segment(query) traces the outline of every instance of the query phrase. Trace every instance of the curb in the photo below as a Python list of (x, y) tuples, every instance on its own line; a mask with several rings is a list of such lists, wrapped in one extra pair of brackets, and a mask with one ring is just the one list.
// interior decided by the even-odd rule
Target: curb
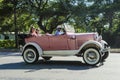
[(18, 49), (0, 49), (0, 52), (20, 52), (20, 50)]
[(120, 49), (110, 49), (110, 52), (113, 53), (120, 53)]

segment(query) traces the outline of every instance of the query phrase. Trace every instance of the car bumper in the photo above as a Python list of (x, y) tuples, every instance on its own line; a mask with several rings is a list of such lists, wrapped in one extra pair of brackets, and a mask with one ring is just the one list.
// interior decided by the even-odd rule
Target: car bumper
[(110, 47), (108, 47), (101, 50), (102, 53), (109, 52), (110, 52)]

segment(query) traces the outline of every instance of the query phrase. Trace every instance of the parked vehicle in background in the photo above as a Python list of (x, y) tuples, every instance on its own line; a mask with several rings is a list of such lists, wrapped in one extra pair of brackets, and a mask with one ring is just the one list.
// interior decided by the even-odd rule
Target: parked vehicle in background
[(95, 65), (99, 63), (108, 57), (109, 53), (110, 53), (109, 49), (109, 45), (103, 39), (102, 41), (102, 36), (98, 36), (98, 34), (96, 33), (73, 33), (67, 32), (66, 28), (66, 34), (57, 36), (53, 35), (44, 35), (36, 37), (37, 36), (27, 36), (24, 38), (25, 44), (22, 51), (22, 55), (25, 62), (30, 64), (34, 63), (38, 61), (39, 57), (41, 57), (46, 60), (51, 60), (49, 59), (55, 56), (73, 56), (82, 57), (85, 63), (89, 65)]

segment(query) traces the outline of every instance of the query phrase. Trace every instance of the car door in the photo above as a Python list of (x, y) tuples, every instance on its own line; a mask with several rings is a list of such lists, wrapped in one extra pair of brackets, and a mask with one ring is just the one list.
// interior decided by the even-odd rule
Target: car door
[(76, 37), (73, 33), (73, 35), (68, 35), (68, 44), (69, 50), (76, 50), (77, 48), (77, 42)]
[(26, 43), (30, 42), (38, 44), (42, 49), (43, 50), (45, 51), (50, 50), (50, 49), (49, 36), (35, 36), (37, 37), (33, 36), (33, 37), (26, 38), (25, 41)]
[(68, 39), (67, 35), (61, 35), (57, 36), (51, 36), (49, 37), (50, 43), (50, 50), (68, 50), (69, 49), (68, 44)]

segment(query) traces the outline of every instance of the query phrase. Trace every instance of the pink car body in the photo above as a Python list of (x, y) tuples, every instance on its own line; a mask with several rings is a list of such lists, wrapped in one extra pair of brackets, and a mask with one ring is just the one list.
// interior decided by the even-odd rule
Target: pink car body
[(83, 44), (87, 41), (91, 40), (95, 40), (95, 33), (90, 33), (86, 34), (72, 34), (64, 35), (54, 36), (56, 35), (50, 36), (45, 35), (43, 36), (36, 36), (38, 37), (35, 36), (29, 37), (25, 39), (25, 41), (26, 43), (33, 42), (37, 44), (41, 47), (43, 51), (49, 51), (53, 50), (51, 51), (56, 50), (78, 50), (82, 44)]
[(107, 58), (109, 54), (109, 48), (107, 43), (99, 37), (97, 33), (68, 33), (68, 34), (56, 36), (55, 35), (51, 35), (33, 36), (25, 38), (25, 45), (23, 49), (22, 56), (23, 54), (23, 58), (26, 63), (36, 63), (34, 62), (38, 61), (38, 57), (42, 57), (46, 60), (49, 60), (51, 57), (56, 56), (78, 56), (83, 57), (84, 62), (90, 65), (95, 65), (99, 63), (103, 60)]

